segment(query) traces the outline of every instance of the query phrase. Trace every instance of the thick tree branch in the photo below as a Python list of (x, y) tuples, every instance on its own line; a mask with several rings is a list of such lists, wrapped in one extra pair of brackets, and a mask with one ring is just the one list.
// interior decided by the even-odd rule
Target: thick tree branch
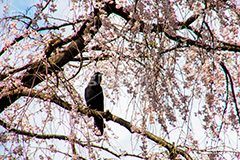
[[(50, 52), (52, 52), (54, 48), (58, 47), (62, 45), (71, 40), (72, 41), (70, 45), (68, 46), (62, 51), (52, 56), (48, 59), (51, 64), (51, 66), (54, 66), (56, 70), (58, 70), (70, 61), (74, 59), (74, 57), (80, 53), (86, 45), (89, 42), (86, 42), (82, 37), (86, 34), (90, 34), (92, 38), (98, 31), (98, 30), (101, 26), (101, 24), (100, 20), (94, 21), (92, 18), (84, 23), (78, 32), (73, 36), (70, 37), (72, 38), (68, 38), (65, 40), (60, 40), (54, 43), (47, 52), (50, 56)], [(41, 82), (45, 80), (45, 79), (42, 75), (46, 75), (46, 67), (43, 63), (39, 62), (36, 62), (28, 68), (23, 77), (21, 81), (23, 85), (30, 88), (35, 86)], [(2, 96), (0, 100), (1, 105), (0, 109), (0, 113), (8, 106), (14, 102), (20, 97), (16, 95), (10, 95), (8, 96)], [(96, 9), (90, 14), (94, 17), (98, 17), (100, 13), (99, 14), (99, 9)], [(101, 9), (106, 10), (111, 9), (109, 8), (107, 3), (107, 5)], [(90, 27), (94, 27), (97, 29), (95, 30), (90, 30)], [(51, 69), (48, 73), (48, 75), (52, 73)], [(109, 13), (111, 13), (110, 10)]]
[[(90, 117), (90, 116), (99, 117), (99, 118), (103, 117), (104, 118), (108, 121), (112, 121), (117, 123), (129, 130), (130, 133), (137, 133), (142, 135), (162, 146), (168, 150), (170, 154), (176, 154), (174, 155), (180, 154), (188, 160), (192, 159), (188, 153), (179, 148), (175, 147), (174, 145), (155, 135), (147, 131), (143, 132), (138, 127), (133, 125), (129, 122), (115, 115), (108, 111), (104, 112), (93, 110), (92, 109), (78, 106), (78, 110), (77, 111), (81, 113)], [(32, 89), (24, 88), (20, 88), (17, 90), (12, 91), (9, 93), (17, 93), (21, 96), (28, 96), (45, 100), (47, 99), (65, 109), (70, 111), (74, 108), (77, 108), (73, 105), (69, 104), (69, 103), (64, 101), (60, 98), (55, 95), (51, 94), (43, 93), (39, 91)]]
[(133, 133), (137, 133), (147, 137), (149, 139), (153, 141), (162, 146), (168, 150), (170, 154), (173, 153), (180, 154), (185, 158), (188, 160), (190, 160), (192, 159), (190, 155), (187, 154), (187, 152), (175, 147), (174, 145), (155, 135), (150, 132), (146, 131), (145, 132), (141, 132), (141, 130), (137, 127), (133, 125), (129, 122), (119, 117), (114, 115), (108, 111), (104, 112), (100, 112), (104, 118), (108, 121), (110, 120), (115, 122), (123, 126), (129, 130), (129, 132)]

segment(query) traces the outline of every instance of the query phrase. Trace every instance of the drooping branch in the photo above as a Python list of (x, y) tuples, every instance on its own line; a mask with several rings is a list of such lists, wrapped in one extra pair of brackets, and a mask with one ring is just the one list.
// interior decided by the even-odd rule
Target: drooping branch
[(238, 118), (239, 123), (240, 125), (240, 111), (237, 104), (237, 101), (234, 89), (234, 86), (231, 75), (224, 63), (225, 62), (221, 62), (220, 64), (226, 76), (226, 78), (229, 78), (231, 88), (233, 99), (235, 106), (236, 113)]
[[(51, 139), (55, 139), (67, 141), (73, 142), (81, 146), (81, 147), (85, 147), (90, 145), (92, 147), (100, 149), (105, 151), (119, 158), (124, 156), (128, 156), (135, 157), (143, 159), (143, 157), (138, 155), (132, 154), (126, 152), (122, 154), (118, 154), (108, 148), (101, 146), (96, 145), (94, 144), (90, 144), (85, 142), (85, 143), (80, 140), (75, 138), (71, 138), (72, 136), (61, 135), (53, 134), (40, 134), (26, 131), (17, 129), (11, 127), (11, 125), (10, 125), (5, 122), (1, 120), (0, 121), (0, 125), (4, 127), (4, 128), (8, 130), (8, 132), (12, 132), (16, 134), (27, 136), (33, 138), (43, 139), (47, 140)], [(82, 157), (80, 157), (83, 159), (86, 159)], [(69, 155), (69, 156), (73, 157), (70, 155)]]
[[(227, 110), (228, 105), (229, 93), (229, 81), (228, 76), (225, 71), (226, 85), (226, 95), (225, 106), (223, 110), (222, 119), (223, 119), (225, 114)], [(223, 126), (223, 122), (221, 122), (221, 124), (219, 128), (219, 132), (218, 136), (220, 136), (220, 132), (221, 132)]]

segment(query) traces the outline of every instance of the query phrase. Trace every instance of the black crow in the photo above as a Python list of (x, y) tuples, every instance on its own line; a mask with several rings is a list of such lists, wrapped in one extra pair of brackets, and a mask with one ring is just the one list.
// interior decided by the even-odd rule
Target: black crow
[[(104, 98), (102, 90), (102, 88), (100, 85), (102, 78), (102, 73), (96, 72), (91, 78), (91, 79), (88, 85), (85, 90), (85, 99), (88, 107), (89, 107), (98, 111), (104, 111)], [(98, 136), (100, 136), (103, 134), (104, 126), (104, 122), (103, 118), (94, 117), (94, 127), (96, 132), (94, 133)], [(98, 130), (97, 132), (96, 128), (97, 126)], [(99, 132), (100, 130), (100, 134)]]

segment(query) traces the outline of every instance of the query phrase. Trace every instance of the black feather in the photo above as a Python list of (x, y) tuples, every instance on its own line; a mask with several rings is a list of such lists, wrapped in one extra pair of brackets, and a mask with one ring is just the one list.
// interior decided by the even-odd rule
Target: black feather
[[(102, 73), (96, 72), (91, 78), (91, 79), (88, 85), (85, 90), (85, 99), (88, 107), (92, 108), (90, 109), (95, 109), (98, 111), (104, 111), (104, 98), (102, 88), (100, 85), (102, 77)], [(94, 126), (98, 128), (98, 130), (102, 133), (100, 134), (95, 134), (99, 136), (103, 134), (104, 128), (104, 122), (103, 118), (95, 117), (94, 118)]]

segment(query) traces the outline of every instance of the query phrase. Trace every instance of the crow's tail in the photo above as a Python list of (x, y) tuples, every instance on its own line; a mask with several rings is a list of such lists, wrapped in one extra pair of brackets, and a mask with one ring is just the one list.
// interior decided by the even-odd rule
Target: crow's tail
[(100, 134), (99, 134), (96, 132), (97, 137), (98, 136), (102, 136), (103, 135), (104, 127), (105, 127), (103, 118), (94, 117), (94, 126), (98, 128), (98, 130), (102, 133)]

